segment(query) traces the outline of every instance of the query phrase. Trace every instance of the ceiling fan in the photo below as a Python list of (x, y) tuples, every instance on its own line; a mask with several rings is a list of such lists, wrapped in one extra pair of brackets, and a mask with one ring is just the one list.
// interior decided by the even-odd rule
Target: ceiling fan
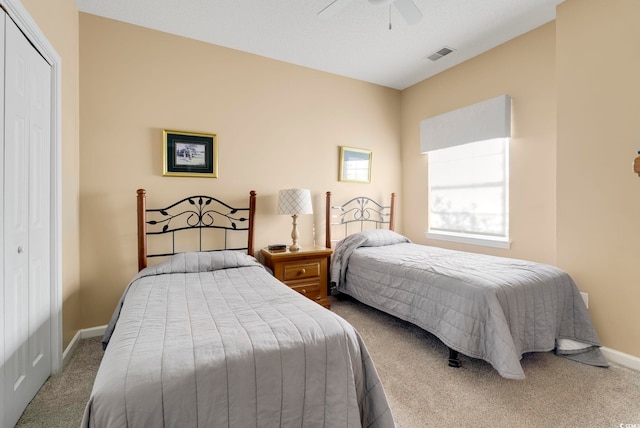
[[(412, 25), (418, 23), (421, 19), (423, 15), (416, 5), (413, 0), (366, 0), (371, 4), (375, 6), (387, 6), (394, 5), (407, 24)], [(353, 0), (335, 0), (318, 13), (318, 17), (321, 19), (328, 19), (334, 16), (341, 11), (345, 7)]]

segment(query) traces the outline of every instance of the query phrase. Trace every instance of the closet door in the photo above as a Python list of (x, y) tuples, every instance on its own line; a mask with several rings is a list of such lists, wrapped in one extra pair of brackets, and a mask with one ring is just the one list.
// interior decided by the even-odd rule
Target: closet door
[(32, 46), (10, 18), (5, 18), (5, 74), (4, 187), (4, 297), (5, 363), (4, 386), (6, 425), (13, 426), (26, 406), (51, 373), (50, 308), (51, 291), (50, 282), (50, 94), (51, 81), (50, 66)]
[(4, 133), (4, 68), (5, 24), (6, 16), (4, 12), (0, 14), (0, 140), (2, 143), (0, 150), (0, 166), (2, 170), (0, 173), (0, 202), (2, 205), (0, 208), (0, 285), (0, 311), (3, 311), (0, 315), (0, 428), (5, 428), (5, 385), (4, 366), (6, 362), (5, 351), (5, 333), (4, 314), (5, 310), (4, 289), (4, 282), (5, 278), (4, 271), (4, 223), (4, 145), (3, 141)]

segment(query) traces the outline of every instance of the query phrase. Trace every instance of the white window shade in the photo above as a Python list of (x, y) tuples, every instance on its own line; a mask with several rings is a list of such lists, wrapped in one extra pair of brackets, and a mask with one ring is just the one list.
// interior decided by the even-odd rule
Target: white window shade
[(421, 152), (425, 153), (435, 150), (452, 147), (473, 142), (501, 138), (507, 138), (511, 136), (511, 97), (507, 95), (500, 96), (446, 113), (423, 120), (420, 124), (421, 136)]

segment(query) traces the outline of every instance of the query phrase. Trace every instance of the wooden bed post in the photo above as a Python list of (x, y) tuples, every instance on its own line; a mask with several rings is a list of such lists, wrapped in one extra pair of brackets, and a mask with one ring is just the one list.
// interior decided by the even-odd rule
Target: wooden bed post
[(247, 252), (249, 256), (254, 256), (254, 220), (256, 204), (256, 191), (250, 191), (249, 212), (248, 240), (248, 247)]
[(331, 206), (331, 192), (327, 190), (326, 195), (326, 200), (325, 205), (326, 209), (325, 218), (325, 229), (326, 227), (325, 236), (325, 248), (331, 248), (331, 224), (330, 220)]
[(391, 196), (390, 215), (390, 221), (389, 230), (394, 231), (395, 227), (395, 212), (396, 194), (392, 192)]
[(138, 267), (139, 271), (143, 269), (147, 266), (147, 246), (146, 223), (146, 191), (143, 189), (137, 189), (137, 216), (138, 238)]

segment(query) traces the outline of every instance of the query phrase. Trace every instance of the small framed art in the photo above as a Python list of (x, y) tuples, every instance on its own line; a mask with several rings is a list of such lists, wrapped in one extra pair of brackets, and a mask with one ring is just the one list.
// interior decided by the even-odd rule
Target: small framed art
[(371, 181), (371, 171), (372, 151), (342, 146), (341, 145), (340, 150), (339, 177), (339, 181), (370, 183)]
[(181, 131), (163, 130), (163, 176), (204, 177), (217, 178), (218, 174), (218, 161), (217, 138), (216, 134), (207, 134)]

